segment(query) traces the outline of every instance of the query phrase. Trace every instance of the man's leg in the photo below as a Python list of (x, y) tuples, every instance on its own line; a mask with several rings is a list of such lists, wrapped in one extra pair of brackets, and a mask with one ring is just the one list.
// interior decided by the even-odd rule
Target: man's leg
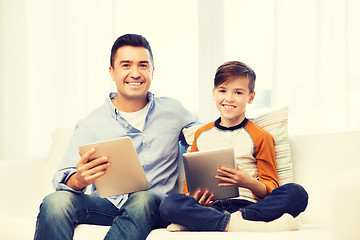
[(230, 217), (230, 212), (218, 210), (212, 207), (205, 207), (201, 205), (192, 197), (182, 194), (172, 194), (164, 199), (160, 206), (160, 214), (163, 219), (168, 222), (178, 224), (184, 226), (189, 230), (212, 231), (224, 231), (227, 225), (227, 223)]
[(34, 239), (37, 240), (43, 239), (48, 240), (50, 239), (55, 240), (72, 240), (76, 225), (83, 223), (101, 225), (112, 225), (113, 220), (118, 214), (118, 210), (112, 203), (105, 199), (95, 196), (84, 194), (79, 194), (67, 191), (57, 191), (47, 196), (43, 201), (40, 207), (40, 212), (37, 219), (35, 236)]
[(110, 240), (110, 239), (133, 240), (142, 240), (146, 238), (152, 229), (156, 226), (161, 226), (161, 220), (159, 212), (159, 208), (162, 198), (156, 194), (150, 191), (144, 191), (140, 192), (137, 192), (129, 195), (129, 197), (125, 204), (121, 207), (119, 211), (119, 215), (114, 219), (112, 226), (104, 239)]

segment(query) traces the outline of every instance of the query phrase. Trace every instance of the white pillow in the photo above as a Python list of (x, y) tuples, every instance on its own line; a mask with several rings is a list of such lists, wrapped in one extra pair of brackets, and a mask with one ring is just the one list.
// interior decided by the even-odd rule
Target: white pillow
[(281, 185), (288, 183), (293, 182), (293, 176), (291, 155), (289, 139), (288, 138), (288, 107), (283, 107), (283, 108), (261, 115), (252, 120), (255, 124), (267, 131), (273, 136), (275, 143), (275, 152), (276, 158), (279, 183)]

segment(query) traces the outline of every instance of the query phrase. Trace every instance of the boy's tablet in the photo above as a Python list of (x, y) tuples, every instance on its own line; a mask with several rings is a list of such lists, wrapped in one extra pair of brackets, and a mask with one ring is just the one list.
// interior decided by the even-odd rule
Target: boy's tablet
[(239, 197), (239, 192), (238, 187), (233, 186), (221, 187), (218, 186), (219, 182), (215, 177), (217, 173), (216, 169), (220, 166), (224, 166), (235, 167), (233, 148), (226, 148), (224, 149), (210, 150), (188, 153), (183, 154), (183, 159), (185, 171), (186, 178), (188, 189), (191, 195), (193, 195), (197, 189), (203, 190), (207, 189), (214, 194), (212, 200), (216, 200), (235, 197)]
[(149, 185), (142, 167), (139, 160), (131, 139), (127, 136), (122, 138), (114, 139), (106, 141), (83, 145), (79, 147), (80, 154), (83, 155), (93, 147), (96, 147), (96, 152), (92, 155), (91, 159), (98, 158), (104, 156), (108, 156), (111, 163), (110, 167), (107, 170), (106, 174), (94, 181), (94, 184), (98, 192), (101, 197), (107, 197), (129, 193), (145, 190), (149, 189)]

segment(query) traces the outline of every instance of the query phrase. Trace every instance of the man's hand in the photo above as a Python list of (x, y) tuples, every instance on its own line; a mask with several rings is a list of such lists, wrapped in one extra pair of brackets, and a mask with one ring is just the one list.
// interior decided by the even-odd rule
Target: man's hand
[(77, 164), (77, 169), (76, 173), (71, 176), (66, 183), (67, 186), (76, 190), (80, 190), (89, 185), (96, 179), (104, 175), (107, 169), (110, 165), (107, 155), (90, 161), (92, 155), (96, 152), (96, 148), (92, 148), (81, 157)]
[(204, 192), (199, 189), (194, 193), (194, 199), (196, 200), (202, 205), (206, 207), (209, 207), (216, 203), (218, 201), (211, 201), (211, 200), (214, 195), (210, 191), (206, 189)]

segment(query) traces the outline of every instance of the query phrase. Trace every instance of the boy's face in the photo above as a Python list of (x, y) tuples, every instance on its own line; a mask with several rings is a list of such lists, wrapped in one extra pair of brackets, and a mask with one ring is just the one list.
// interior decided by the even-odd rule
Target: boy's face
[(149, 51), (145, 48), (141, 47), (124, 46), (119, 48), (116, 53), (114, 60), (114, 67), (109, 66), (109, 70), (113, 81), (115, 81), (117, 88), (118, 98), (125, 100), (138, 100), (142, 101), (146, 100), (147, 93), (150, 87), (154, 69), (151, 60)]
[(245, 117), (246, 107), (247, 104), (251, 104), (255, 96), (255, 92), (250, 93), (248, 85), (249, 83), (249, 79), (245, 77), (235, 77), (226, 81), (222, 84), (218, 86), (213, 89), (213, 96), (217, 107), (220, 112), (221, 117), (221, 121), (220, 125), (227, 127), (235, 126), (239, 124), (243, 121)]

